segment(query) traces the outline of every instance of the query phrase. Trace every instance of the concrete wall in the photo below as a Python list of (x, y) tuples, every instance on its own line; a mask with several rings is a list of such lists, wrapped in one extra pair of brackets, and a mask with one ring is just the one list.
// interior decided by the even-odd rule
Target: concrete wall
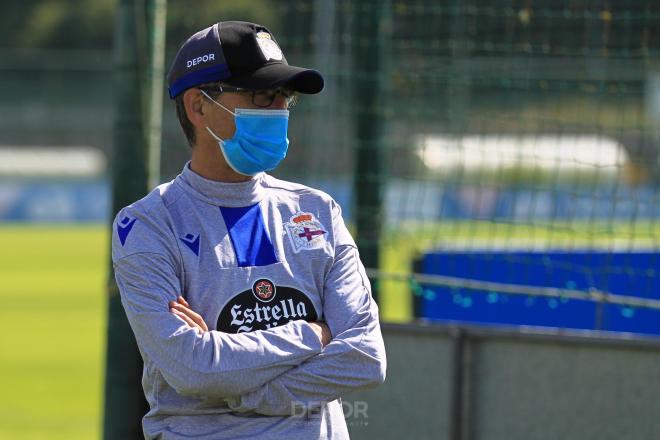
[(527, 440), (660, 439), (660, 339), (639, 339), (594, 332), (565, 332), (549, 333), (540, 329), (526, 331), (489, 328), (391, 324), (383, 326), (388, 355), (388, 375), (386, 383), (379, 388), (344, 396), (344, 407), (352, 439), (394, 439)]

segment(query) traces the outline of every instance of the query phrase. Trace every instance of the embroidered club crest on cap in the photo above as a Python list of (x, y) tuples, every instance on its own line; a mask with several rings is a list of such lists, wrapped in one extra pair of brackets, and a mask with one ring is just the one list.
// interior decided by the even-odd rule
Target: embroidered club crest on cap
[(325, 235), (327, 232), (322, 224), (310, 213), (300, 212), (291, 217), (290, 222), (285, 224), (285, 229), (290, 239), (294, 252), (297, 253), (303, 250), (309, 250), (321, 248), (326, 244)]
[(279, 61), (283, 59), (283, 54), (276, 42), (272, 39), (270, 34), (264, 31), (256, 33), (256, 39), (259, 46), (266, 60), (275, 60)]

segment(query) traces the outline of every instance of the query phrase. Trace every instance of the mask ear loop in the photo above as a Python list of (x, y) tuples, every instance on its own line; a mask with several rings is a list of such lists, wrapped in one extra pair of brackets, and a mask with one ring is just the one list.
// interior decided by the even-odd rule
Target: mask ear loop
[[(204, 90), (200, 89), (200, 92), (209, 100), (220, 107), (228, 112), (233, 115), (236, 116), (236, 114), (228, 109), (224, 106), (209, 96)], [(224, 144), (224, 140), (222, 139), (218, 136), (207, 126), (205, 128), (211, 135), (214, 139), (222, 144)]]
[(221, 104), (209, 96), (204, 90), (200, 89), (201, 93), (208, 99), (228, 112), (233, 115), (236, 116), (236, 113), (231, 111)]
[(205, 126), (206, 129), (211, 135), (215, 140), (223, 144), (224, 144), (224, 140), (219, 137), (207, 126)]

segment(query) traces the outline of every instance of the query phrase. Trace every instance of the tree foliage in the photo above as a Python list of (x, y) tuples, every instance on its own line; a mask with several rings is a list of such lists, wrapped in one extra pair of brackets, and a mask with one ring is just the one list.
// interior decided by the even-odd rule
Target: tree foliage
[[(32, 49), (111, 49), (113, 40), (117, 0), (31, 0), (3, 0), (3, 12), (0, 16), (0, 46), (7, 48)], [(167, 40), (169, 46), (177, 46), (193, 32), (218, 21), (231, 20), (241, 20), (262, 23), (270, 27), (278, 18), (276, 3), (270, 0), (233, 0), (229, 2), (214, 0), (169, 0), (167, 4)], [(137, 6), (145, 0), (136, 0)]]

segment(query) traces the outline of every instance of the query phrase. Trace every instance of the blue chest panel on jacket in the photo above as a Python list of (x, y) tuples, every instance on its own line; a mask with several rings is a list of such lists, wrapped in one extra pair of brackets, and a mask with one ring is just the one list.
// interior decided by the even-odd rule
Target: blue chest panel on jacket
[(223, 207), (219, 207), (226, 225), (236, 256), (239, 267), (262, 266), (273, 264), (277, 262), (277, 260), (272, 242), (264, 226), (259, 203), (250, 206), (237, 208)]

